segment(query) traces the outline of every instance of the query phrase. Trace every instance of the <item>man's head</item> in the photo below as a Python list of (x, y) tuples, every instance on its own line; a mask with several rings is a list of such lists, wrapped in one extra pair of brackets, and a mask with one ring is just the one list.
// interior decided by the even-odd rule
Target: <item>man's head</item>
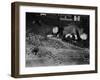
[(56, 26), (54, 27), (53, 28), (53, 33), (57, 33), (58, 31), (58, 27)]

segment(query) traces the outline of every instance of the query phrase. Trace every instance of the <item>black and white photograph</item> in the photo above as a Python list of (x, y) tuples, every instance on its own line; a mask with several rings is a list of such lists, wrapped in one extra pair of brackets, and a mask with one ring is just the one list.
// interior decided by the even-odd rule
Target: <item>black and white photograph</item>
[(52, 66), (75, 65), (80, 65), (89, 64), (90, 62), (90, 53), (89, 38), (90, 24), (89, 26), (90, 17), (89, 15), (85, 15), (67, 14), (62, 14), (44, 13), (38, 13), (26, 12), (26, 47), (25, 60), (26, 67), (33, 67), (48, 66)]
[(93, 73), (97, 73), (97, 7), (92, 6), (66, 5), (39, 3), (16, 2), (15, 2), (13, 3), (12, 4), (12, 54), (11, 59), (12, 57), (12, 76), (15, 77), (31, 77), (48, 76), (63, 75), (78, 74)]

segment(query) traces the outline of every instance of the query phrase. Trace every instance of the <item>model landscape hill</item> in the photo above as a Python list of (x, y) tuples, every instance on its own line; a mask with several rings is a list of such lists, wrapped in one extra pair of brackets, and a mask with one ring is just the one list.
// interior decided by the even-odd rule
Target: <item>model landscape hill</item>
[[(89, 49), (87, 48), (82, 48), (78, 46), (76, 46), (73, 44), (66, 42), (65, 42), (60, 39), (54, 38), (47, 38), (41, 35), (36, 34), (32, 33), (28, 33), (30, 34), (26, 37), (26, 64), (27, 62), (26, 66), (30, 67), (37, 66), (48, 66), (63, 65), (67, 65), (82, 64), (88, 64), (89, 62)], [(33, 49), (38, 49), (36, 50)]]

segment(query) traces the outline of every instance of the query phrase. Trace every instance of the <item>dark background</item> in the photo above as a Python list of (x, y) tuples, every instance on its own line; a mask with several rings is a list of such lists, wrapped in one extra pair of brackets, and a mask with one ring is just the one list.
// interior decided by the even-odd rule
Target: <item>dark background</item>
[[(88, 35), (88, 40), (87, 38), (86, 46), (89, 46), (89, 15), (81, 15), (67, 14), (59, 14), (45, 13), (32, 13), (26, 12), (26, 35), (29, 33), (34, 32), (32, 33), (43, 35), (44, 36), (51, 32), (51, 31), (54, 26), (65, 27), (63, 26), (68, 26), (69, 24), (73, 24), (73, 23), (78, 26), (78, 27), (83, 28), (84, 32)], [(80, 16), (80, 21), (74, 21), (74, 16)], [(65, 19), (63, 18), (66, 17), (67, 17), (67, 20), (62, 20), (61, 18)]]

